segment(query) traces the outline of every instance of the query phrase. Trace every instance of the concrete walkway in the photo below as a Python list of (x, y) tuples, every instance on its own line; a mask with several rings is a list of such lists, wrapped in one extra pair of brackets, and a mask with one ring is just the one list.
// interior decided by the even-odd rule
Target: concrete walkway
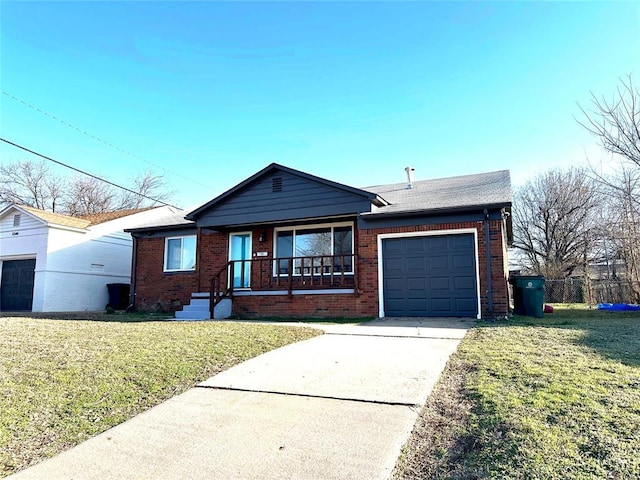
[(14, 475), (14, 479), (177, 479), (280, 479), (363, 479), (388, 478), (402, 447), (409, 435), (420, 409), (449, 358), (472, 323), (457, 321), (382, 319), (360, 325), (326, 325), (324, 335), (269, 352), (222, 372), (181, 395), (175, 397), (57, 456)]

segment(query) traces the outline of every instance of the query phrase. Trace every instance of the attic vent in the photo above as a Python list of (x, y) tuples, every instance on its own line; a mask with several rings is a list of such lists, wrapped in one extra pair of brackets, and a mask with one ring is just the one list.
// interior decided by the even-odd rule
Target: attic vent
[(283, 181), (282, 177), (274, 177), (272, 180), (272, 192), (282, 192), (283, 188)]
[(13, 227), (18, 227), (20, 226), (21, 218), (21, 214), (15, 214), (13, 218)]

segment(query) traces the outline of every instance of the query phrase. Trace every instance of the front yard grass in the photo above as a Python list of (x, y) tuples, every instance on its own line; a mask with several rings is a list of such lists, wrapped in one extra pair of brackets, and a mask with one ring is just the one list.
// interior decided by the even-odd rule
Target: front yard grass
[(6, 317), (0, 319), (0, 477), (8, 475), (81, 442), (191, 387), (196, 383), (247, 359), (281, 346), (312, 337), (321, 332), (315, 329), (246, 323), (192, 322), (148, 322), (149, 318), (121, 317), (123, 321), (95, 322)]
[(622, 479), (640, 478), (640, 329), (639, 312), (606, 312), (556, 308), (556, 313), (541, 319), (521, 317), (502, 324), (481, 326), (470, 331), (451, 360), (424, 408), (394, 472), (394, 478), (467, 479)]

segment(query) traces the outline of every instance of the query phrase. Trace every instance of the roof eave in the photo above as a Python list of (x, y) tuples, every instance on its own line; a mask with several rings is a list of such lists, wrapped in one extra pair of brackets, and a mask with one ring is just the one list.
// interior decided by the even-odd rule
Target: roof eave
[(166, 230), (192, 229), (197, 227), (195, 223), (189, 224), (175, 224), (155, 226), (145, 227), (140, 227), (124, 229), (124, 232), (131, 233), (135, 233), (156, 232)]
[(400, 217), (420, 215), (436, 215), (450, 213), (458, 213), (472, 211), (477, 211), (485, 209), (494, 209), (511, 207), (511, 202), (487, 204), (480, 204), (455, 207), (447, 207), (427, 209), (420, 209), (385, 212), (367, 212), (360, 214), (361, 217), (369, 219), (369, 218), (373, 219), (387, 217)]
[(377, 194), (375, 194), (374, 198), (371, 199), (371, 201), (374, 205), (378, 207), (382, 207), (391, 205), (391, 203), (386, 200), (382, 197)]

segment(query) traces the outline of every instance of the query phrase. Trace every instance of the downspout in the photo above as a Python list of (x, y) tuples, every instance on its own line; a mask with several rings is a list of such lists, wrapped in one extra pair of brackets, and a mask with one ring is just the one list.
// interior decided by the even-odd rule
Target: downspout
[(126, 311), (135, 311), (135, 295), (137, 272), (137, 258), (138, 254), (137, 249), (138, 245), (137, 236), (134, 234), (132, 234), (132, 265), (131, 269), (132, 273), (131, 278), (131, 283), (129, 305)]
[(488, 209), (484, 209), (484, 226), (485, 248), (486, 281), (487, 285), (487, 298), (488, 312), (491, 317), (493, 317), (493, 292), (492, 283), (491, 260), (490, 226)]

